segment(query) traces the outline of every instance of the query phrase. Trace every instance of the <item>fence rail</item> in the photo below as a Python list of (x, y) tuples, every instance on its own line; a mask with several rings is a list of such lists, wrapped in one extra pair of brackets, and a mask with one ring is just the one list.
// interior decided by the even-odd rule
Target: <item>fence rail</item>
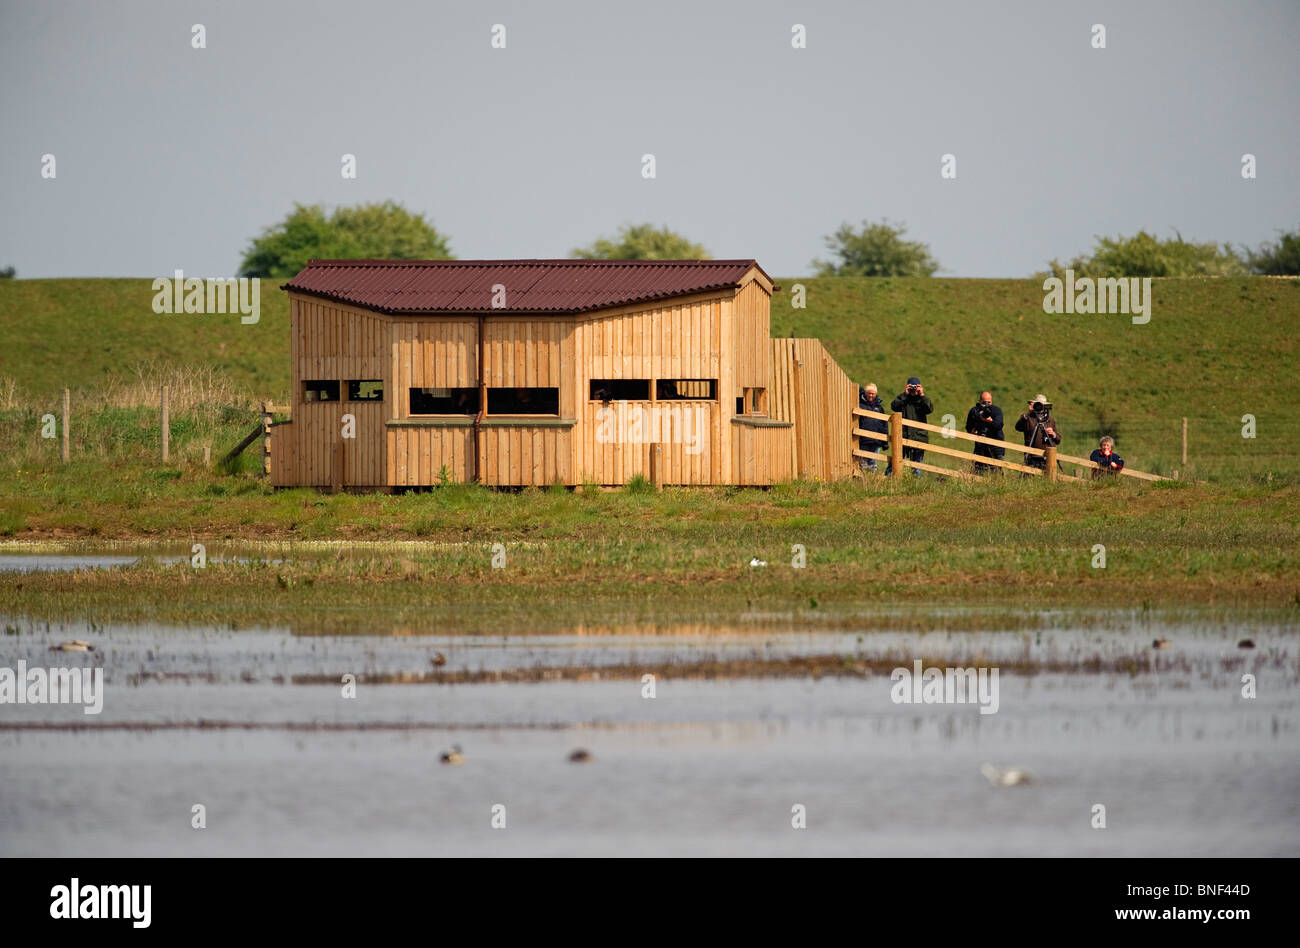
[[(902, 457), (904, 447), (972, 461), (977, 464), (1046, 477), (1051, 480), (1083, 481), (1087, 479), (1058, 471), (1058, 461), (1093, 470), (1103, 470), (1092, 460), (1061, 454), (1053, 447), (1041, 449), (948, 429), (928, 423), (904, 420), (899, 412), (887, 414), (854, 407), (852, 416), (888, 422), (888, 433), (865, 431), (855, 422), (852, 428), (852, 436), (883, 442), (888, 445), (891, 464), (895, 470), (910, 468), (965, 479), (977, 477), (974, 473), (917, 462)], [(940, 433), (946, 438), (982, 444), (1019, 452), (1026, 457), (1044, 458), (1043, 468), (905, 438), (903, 432), (904, 427)], [(1119, 475), (1147, 481), (1160, 481), (1166, 478), (1126, 467), (1118, 471)], [(854, 457), (874, 457), (874, 452), (863, 451), (855, 445), (852, 451)]]

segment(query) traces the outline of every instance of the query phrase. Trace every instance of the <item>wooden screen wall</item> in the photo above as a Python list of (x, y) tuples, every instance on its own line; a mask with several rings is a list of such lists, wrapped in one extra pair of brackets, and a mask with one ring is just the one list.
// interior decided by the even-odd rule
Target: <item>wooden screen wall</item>
[[(569, 481), (571, 429), (544, 424), (528, 425), (525, 419), (496, 420), (490, 415), (481, 423), (480, 454), (476, 457), (474, 431), (469, 419), (426, 419), (409, 414), (409, 390), (414, 387), (459, 388), (478, 387), (478, 317), (399, 317), (394, 321), (391, 370), (396, 380), (396, 419), (410, 424), (388, 427), (389, 481), (393, 486), (430, 486), (438, 483), (443, 468), (452, 480), (465, 483), (478, 476), (486, 485), (548, 485), (558, 479)], [(571, 364), (572, 321), (555, 317), (487, 317), (484, 321), (484, 377), (488, 388), (554, 387), (560, 390), (560, 419), (573, 419), (576, 390), (561, 368)]]
[[(410, 420), (410, 388), (462, 388), (478, 386), (478, 320), (473, 318), (440, 317), (436, 318), (395, 317), (391, 325), (389, 372), (394, 380), (390, 419)], [(393, 486), (429, 486), (437, 484), (444, 465), (449, 479), (461, 483), (474, 477), (473, 430), (463, 422), (458, 425), (387, 428), (387, 483)]]
[[(578, 393), (568, 366), (572, 366), (573, 321), (560, 317), (512, 318), (487, 318), (484, 333), (486, 355), (485, 374), (487, 386), (495, 388), (558, 388), (560, 420), (574, 420)], [(548, 485), (558, 480), (570, 483), (572, 428), (530, 424), (524, 419), (494, 425), (490, 416), (482, 432), (482, 482), (494, 485)]]
[[(292, 426), (277, 426), (272, 435), (272, 459), (280, 447), (288, 449), (279, 453), (292, 458), (292, 470), (281, 473), (294, 485), (329, 486), (341, 477), (344, 484), (359, 486), (383, 486), (386, 482), (384, 427), (393, 393), (389, 383), (388, 336), (389, 318), (356, 308), (291, 294), (291, 344), (293, 367)], [(384, 381), (384, 401), (347, 402), (347, 380), (376, 379)], [(305, 402), (302, 382), (320, 379), (340, 382), (340, 401)], [(343, 415), (353, 414), (355, 438), (343, 439)], [(291, 438), (294, 443), (291, 447), (284, 445)]]
[(772, 339), (773, 369), (769, 406), (771, 417), (794, 421), (794, 436), (789, 443), (790, 469), (796, 476), (827, 480), (850, 476), (852, 469), (852, 409), (857, 405), (857, 385), (851, 381), (816, 338)]
[[(571, 386), (576, 395), (576, 424), (572, 438), (572, 483), (624, 484), (637, 473), (650, 477), (650, 445), (660, 436), (663, 483), (669, 484), (721, 484), (730, 482), (732, 438), (720, 432), (735, 409), (725, 398), (731, 387), (731, 359), (722, 356), (731, 346), (731, 318), (734, 290), (597, 314), (574, 323), (574, 356)], [(717, 379), (717, 400), (659, 402), (652, 400), (604, 403), (590, 399), (590, 379), (646, 379), (652, 382), (658, 379)], [(641, 424), (635, 427), (638, 408)]]
[(735, 366), (733, 388), (729, 393), (732, 399), (742, 396), (744, 388), (761, 388), (769, 386), (772, 374), (772, 350), (770, 344), (770, 296), (756, 280), (744, 285), (737, 293), (735, 301)]

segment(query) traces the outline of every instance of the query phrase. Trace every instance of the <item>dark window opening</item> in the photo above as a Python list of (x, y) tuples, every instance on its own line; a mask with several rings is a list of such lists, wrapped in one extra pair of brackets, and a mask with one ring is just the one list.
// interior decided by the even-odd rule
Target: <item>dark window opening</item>
[(477, 388), (411, 388), (409, 414), (414, 415), (470, 415), (477, 414), (479, 410), (479, 392)]
[(303, 398), (305, 402), (328, 401), (338, 401), (340, 397), (340, 384), (338, 380), (303, 380)]
[(737, 397), (735, 400), (735, 412), (737, 415), (741, 415), (745, 414), (743, 397)]
[(661, 401), (680, 400), (715, 400), (717, 382), (713, 379), (661, 379), (656, 381), (656, 399)]
[(541, 388), (509, 387), (511, 388), (491, 388), (487, 389), (488, 415), (558, 415), (558, 387)]
[(650, 397), (650, 379), (590, 379), (590, 399), (604, 402), (615, 401), (648, 401)]
[(383, 401), (383, 380), (347, 380), (348, 401)]

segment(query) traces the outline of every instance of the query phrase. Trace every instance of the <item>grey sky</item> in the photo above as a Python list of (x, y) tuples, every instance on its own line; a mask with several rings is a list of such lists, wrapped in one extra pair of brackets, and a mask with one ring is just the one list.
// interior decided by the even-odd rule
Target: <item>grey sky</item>
[[(803, 275), (839, 222), (886, 217), (907, 222), (909, 236), (927, 241), (949, 276), (1022, 276), (1091, 247), (1093, 235), (1138, 231), (1254, 245), (1300, 224), (1300, 2), (1273, 2), (660, 2), (442, 3), (432, 2), (0, 2), (0, 266), (16, 265), (20, 277), (232, 274), (249, 239), (299, 202), (335, 205), (393, 199), (431, 218), (461, 258), (562, 256), (627, 222), (665, 223), (723, 257), (755, 257), (775, 276)], [(1242, 180), (1239, 161), (1246, 151), (1258, 156), (1258, 179)], [(357, 155), (358, 180), (340, 178), (342, 154)], [(957, 156), (957, 180), (939, 177), (943, 153)], [(507, 26), (507, 49), (490, 48), (492, 24)], [(794, 23), (807, 26), (808, 48), (790, 48)], [(1094, 22), (1107, 26), (1107, 49), (1089, 45)], [(207, 28), (207, 49), (190, 48), (193, 23)], [(44, 153), (57, 156), (57, 179), (39, 175)], [(640, 158), (655, 154), (658, 178), (642, 179)]]

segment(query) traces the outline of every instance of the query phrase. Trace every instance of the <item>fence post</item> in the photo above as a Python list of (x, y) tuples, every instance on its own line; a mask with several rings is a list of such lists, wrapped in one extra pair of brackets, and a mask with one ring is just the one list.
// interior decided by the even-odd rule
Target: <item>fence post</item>
[(664, 475), (662, 449), (663, 445), (659, 443), (651, 443), (650, 448), (650, 455), (649, 459), (650, 469), (650, 480), (655, 490), (661, 490), (664, 483)]
[(1187, 464), (1188, 434), (1188, 421), (1186, 417), (1182, 417), (1182, 436), (1181, 459), (1181, 465), (1185, 468)]
[(167, 393), (167, 388), (164, 384), (161, 388), (161, 417), (160, 421), (161, 433), (161, 462), (165, 464), (169, 461), (169, 409)]
[(61, 451), (62, 461), (66, 463), (70, 460), (70, 434), (69, 430), (70, 412), (70, 390), (66, 387), (63, 392), (62, 411), (62, 442)]
[(211, 449), (210, 445), (205, 445), (203, 449), (203, 465), (205, 469), (211, 469), (211, 457), (210, 455)]
[(270, 457), (271, 447), (271, 431), (272, 415), (267, 402), (261, 402), (262, 442), (262, 467), (264, 475), (269, 475), (271, 471), (271, 461)]
[(889, 419), (889, 439), (890, 463), (893, 473), (897, 476), (901, 475), (903, 470), (902, 421), (902, 416), (900, 412), (892, 412)]
[(1053, 481), (1057, 480), (1057, 450), (1055, 445), (1047, 445), (1045, 452), (1045, 473), (1048, 480)]

